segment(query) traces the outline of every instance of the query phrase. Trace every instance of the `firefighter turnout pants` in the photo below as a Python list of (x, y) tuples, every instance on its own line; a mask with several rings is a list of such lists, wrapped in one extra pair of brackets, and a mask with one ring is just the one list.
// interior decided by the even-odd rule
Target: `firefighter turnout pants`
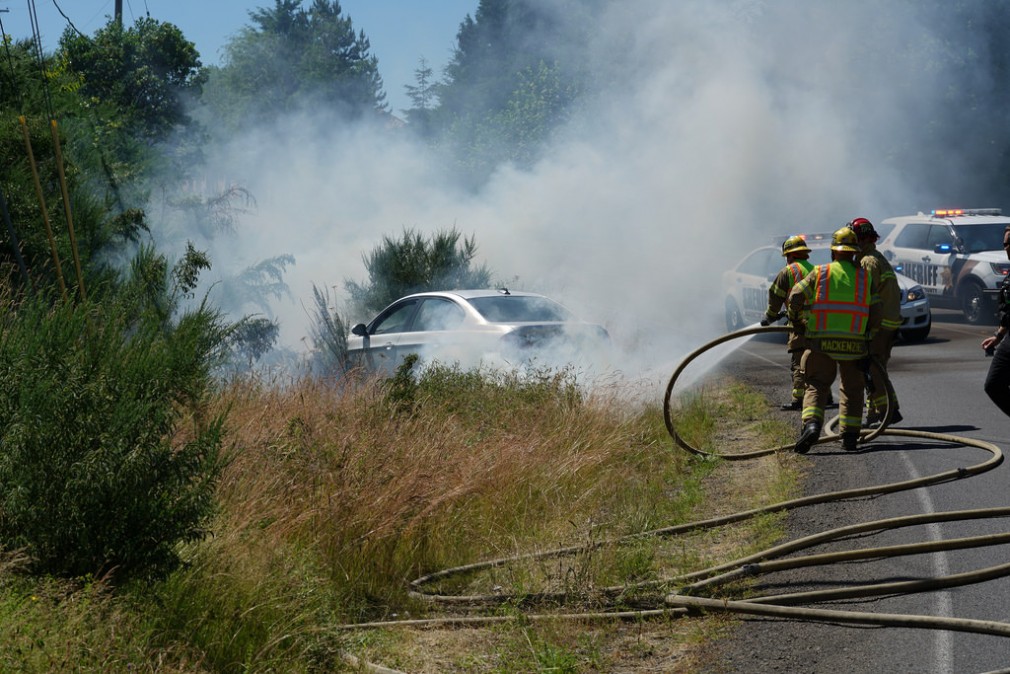
[[(898, 407), (898, 401), (892, 385), (886, 374), (892, 350), (897, 334), (895, 330), (880, 330), (869, 340), (869, 352), (872, 357), (870, 365), (870, 375), (867, 381), (867, 406), (876, 417), (882, 416), (887, 406), (888, 397), (890, 396), (892, 411), (896, 411)], [(886, 381), (886, 390), (880, 383)]]
[(865, 378), (859, 360), (836, 360), (823, 352), (807, 349), (803, 354), (800, 365), (806, 386), (803, 402), (802, 422), (815, 421), (823, 425), (825, 409), (837, 373), (840, 377), (839, 416), (840, 432), (857, 431), (861, 428), (864, 399)]

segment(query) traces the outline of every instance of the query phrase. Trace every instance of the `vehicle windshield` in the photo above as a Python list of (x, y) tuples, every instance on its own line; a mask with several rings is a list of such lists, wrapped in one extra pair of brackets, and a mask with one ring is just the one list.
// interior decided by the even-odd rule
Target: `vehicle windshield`
[(983, 251), (1003, 251), (1003, 234), (1008, 222), (998, 222), (985, 224), (953, 225), (957, 235), (962, 241), (966, 252), (973, 253)]
[(468, 301), (487, 321), (498, 323), (529, 322), (557, 322), (571, 320), (572, 316), (570, 312), (558, 303), (544, 297), (504, 295), (473, 298)]

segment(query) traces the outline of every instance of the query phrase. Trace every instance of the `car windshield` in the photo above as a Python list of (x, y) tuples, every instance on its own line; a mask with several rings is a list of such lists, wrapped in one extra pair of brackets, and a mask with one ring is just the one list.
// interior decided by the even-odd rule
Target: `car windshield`
[(498, 323), (529, 322), (557, 322), (571, 320), (571, 313), (561, 305), (547, 298), (534, 296), (499, 295), (473, 298), (468, 301), (487, 321)]
[(953, 225), (957, 235), (962, 241), (967, 252), (971, 253), (983, 251), (1003, 251), (1003, 234), (1007, 224), (1006, 222), (993, 223), (964, 225)]

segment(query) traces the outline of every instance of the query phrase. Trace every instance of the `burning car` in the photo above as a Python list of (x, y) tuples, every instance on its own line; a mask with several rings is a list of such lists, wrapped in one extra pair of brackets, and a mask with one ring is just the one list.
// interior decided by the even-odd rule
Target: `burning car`
[(533, 293), (487, 289), (416, 293), (395, 301), (368, 323), (359, 323), (353, 327), (347, 341), (348, 358), (351, 365), (386, 374), (393, 373), (407, 354), (416, 353), (424, 360), (471, 367), (479, 365), (515, 366), (533, 361), (548, 366), (585, 363), (609, 347), (609, 334), (603, 326), (579, 320), (563, 305), (545, 296)]

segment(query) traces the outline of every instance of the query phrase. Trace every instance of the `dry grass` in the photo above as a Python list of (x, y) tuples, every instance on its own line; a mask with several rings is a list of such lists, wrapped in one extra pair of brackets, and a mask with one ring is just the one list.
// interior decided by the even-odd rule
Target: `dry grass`
[[(92, 596), (114, 620), (89, 624), (94, 635), (76, 643), (68, 634), (89, 620), (63, 603), (63, 637), (76, 648), (104, 654), (105, 671), (316, 672), (350, 670), (343, 653), (411, 672), (603, 672), (701, 671), (705, 643), (725, 629), (724, 619), (657, 619), (620, 623), (575, 619), (529, 620), (527, 611), (572, 613), (601, 607), (596, 588), (659, 579), (749, 550), (778, 534), (774, 517), (705, 534), (614, 544), (562, 558), (515, 564), (442, 582), (439, 591), (526, 593), (560, 589), (572, 594), (565, 604), (523, 607), (516, 600), (489, 611), (515, 619), (477, 627), (340, 631), (342, 623), (442, 616), (459, 611), (408, 597), (407, 582), (426, 573), (476, 561), (619, 537), (778, 500), (796, 485), (793, 460), (773, 457), (743, 464), (695, 460), (671, 446), (658, 408), (630, 407), (612, 396), (583, 396), (562, 373), (528, 380), (502, 379), (450, 371), (391, 386), (368, 380), (346, 389), (313, 380), (277, 387), (249, 381), (232, 384), (215, 403), (228, 411), (229, 462), (217, 490), (221, 506), (212, 537), (186, 550), (187, 567), (153, 588), (135, 588), (128, 601)], [(768, 445), (773, 429), (748, 422), (761, 408), (741, 390), (719, 388), (701, 407), (721, 406), (723, 422), (748, 429), (732, 442)], [(627, 608), (662, 598), (657, 590), (652, 597), (630, 591), (614, 607)], [(688, 425), (699, 413), (693, 401), (677, 414)], [(118, 646), (104, 625), (119, 625)], [(709, 438), (721, 432), (717, 423), (708, 427)]]

